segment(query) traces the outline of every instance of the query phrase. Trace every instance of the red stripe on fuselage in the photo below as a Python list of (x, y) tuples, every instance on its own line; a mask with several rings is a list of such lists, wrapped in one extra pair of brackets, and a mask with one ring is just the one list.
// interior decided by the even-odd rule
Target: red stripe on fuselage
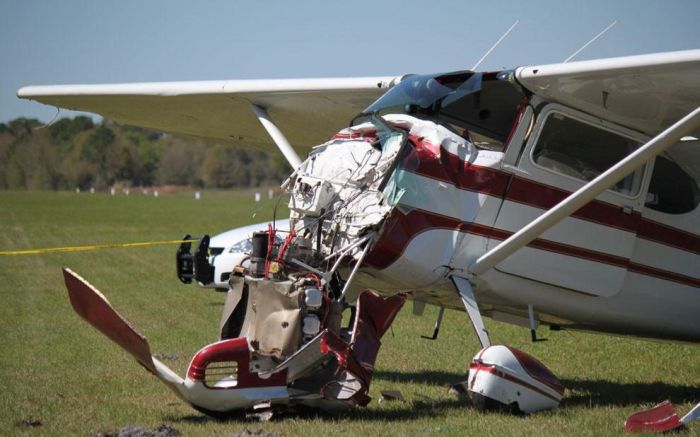
[(536, 392), (558, 403), (560, 400), (545, 391), (514, 376), (499, 370), (495, 366), (484, 364), (472, 363), (470, 366), (470, 370), (474, 370), (476, 372), (483, 372), (492, 374), (501, 378), (507, 380)]
[[(508, 174), (497, 169), (475, 165), (462, 160), (457, 156), (422, 139), (413, 139), (416, 147), (400, 166), (404, 170), (455, 185), (457, 188), (490, 195), (544, 210), (550, 209), (569, 196), (571, 192), (552, 186)], [(594, 199), (571, 215), (576, 218), (629, 232), (637, 233), (637, 237), (700, 255), (700, 237), (692, 233), (665, 225), (649, 219), (643, 218), (639, 212), (625, 213), (620, 206)]]
[(491, 168), (478, 166), (462, 160), (457, 156), (444, 150), (435, 150), (434, 146), (426, 147), (427, 143), (422, 143), (421, 147), (414, 148), (401, 165), (402, 169), (424, 176), (454, 185), (458, 188), (487, 194), (502, 198), (505, 194), (510, 175)]
[[(386, 269), (402, 255), (412, 240), (425, 231), (440, 229), (462, 232), (498, 240), (504, 240), (511, 236), (513, 232), (490, 227), (476, 223), (464, 222), (454, 218), (418, 209), (413, 209), (406, 215), (396, 208), (385, 221), (384, 231), (374, 247), (367, 257), (367, 263), (378, 269)], [(677, 273), (645, 265), (634, 263), (626, 258), (558, 242), (537, 238), (527, 245), (529, 247), (610, 265), (641, 274), (696, 287), (700, 287), (700, 280)]]

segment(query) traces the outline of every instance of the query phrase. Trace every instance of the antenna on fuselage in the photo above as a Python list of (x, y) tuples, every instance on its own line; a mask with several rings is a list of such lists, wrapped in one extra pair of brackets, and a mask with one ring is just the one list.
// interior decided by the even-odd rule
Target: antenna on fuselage
[(476, 69), (490, 54), (508, 35), (516, 26), (519, 22), (519, 20), (516, 20), (504, 34), (494, 43), (491, 47), (478, 61), (470, 70), (475, 71)]
[(567, 63), (587, 47), (598, 39), (603, 35), (609, 30), (617, 24), (617, 20), (615, 20), (590, 40), (577, 50), (571, 55), (562, 62)]

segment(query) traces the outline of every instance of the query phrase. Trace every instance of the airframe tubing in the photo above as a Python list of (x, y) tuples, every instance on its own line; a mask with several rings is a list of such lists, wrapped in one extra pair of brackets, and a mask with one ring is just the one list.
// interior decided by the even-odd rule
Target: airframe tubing
[(504, 241), (475, 261), (469, 268), (470, 273), (477, 275), (483, 274), (515, 252), (531, 242), (547, 230), (588, 203), (598, 195), (641, 166), (649, 160), (659, 154), (696, 129), (700, 128), (700, 106), (662, 132), (634, 152), (588, 183)]
[(301, 161), (299, 157), (283, 134), (270, 118), (270, 117), (266, 109), (254, 104), (250, 104), (259, 121), (295, 171), (301, 165)]

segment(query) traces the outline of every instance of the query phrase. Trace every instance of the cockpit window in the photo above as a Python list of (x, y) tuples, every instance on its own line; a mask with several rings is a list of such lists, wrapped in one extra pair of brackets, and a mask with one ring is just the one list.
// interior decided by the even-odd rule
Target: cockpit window
[[(614, 165), (627, 156), (641, 145), (638, 141), (602, 128), (567, 116), (558, 112), (552, 112), (547, 116), (532, 154), (533, 161), (541, 166), (552, 170), (558, 173), (584, 181), (590, 181)], [(643, 174), (642, 170), (638, 170), (631, 175), (620, 181), (611, 189), (629, 196), (635, 195), (640, 187)]]
[(683, 214), (694, 210), (700, 202), (700, 190), (696, 181), (677, 164), (670, 159), (662, 156), (656, 158), (647, 196), (646, 207), (658, 211), (671, 214)]
[(364, 111), (364, 115), (375, 113), (382, 115), (393, 113), (403, 113), (437, 122), (450, 129), (479, 147), (494, 150), (501, 149), (516, 120), (520, 106), (526, 97), (522, 89), (511, 80), (511, 72), (491, 73), (476, 73), (468, 71), (437, 75), (414, 75), (405, 78)]

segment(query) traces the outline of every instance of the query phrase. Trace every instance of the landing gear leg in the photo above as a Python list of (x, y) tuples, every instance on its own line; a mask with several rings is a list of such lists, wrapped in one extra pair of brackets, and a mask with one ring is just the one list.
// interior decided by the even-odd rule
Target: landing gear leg
[(468, 280), (460, 277), (453, 276), (451, 279), (458, 292), (471, 321), (472, 325), (481, 344), (482, 348), (490, 346), (490, 341), (487, 330), (486, 330), (473, 293), (472, 287)]

